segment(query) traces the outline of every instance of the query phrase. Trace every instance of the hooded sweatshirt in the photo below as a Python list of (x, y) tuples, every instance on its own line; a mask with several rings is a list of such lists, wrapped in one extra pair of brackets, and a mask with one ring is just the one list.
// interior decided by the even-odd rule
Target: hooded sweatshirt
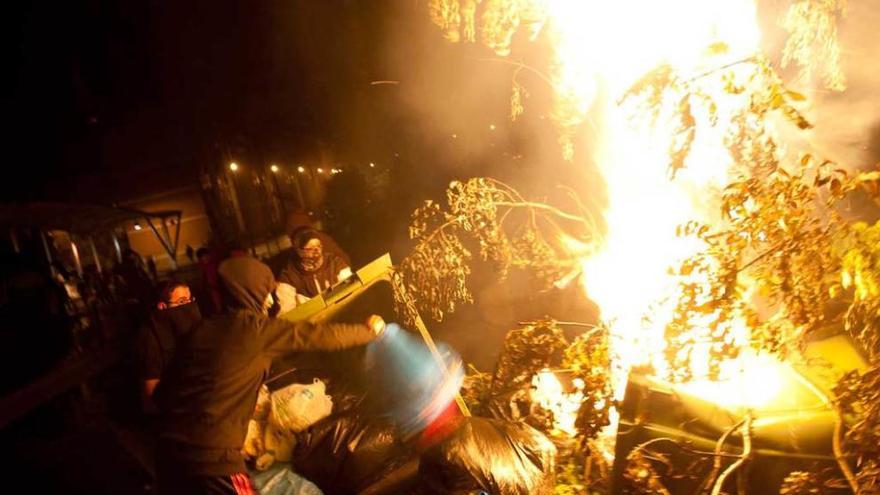
[(375, 338), (374, 332), (365, 325), (295, 323), (271, 318), (262, 311), (263, 303), (275, 287), (275, 279), (267, 266), (251, 258), (233, 258), (220, 264), (219, 275), (236, 308), (228, 314), (206, 319), (196, 326), (179, 346), (154, 396), (162, 415), (160, 425), (160, 461), (171, 464), (194, 475), (218, 476), (244, 472), (245, 468), (240, 451), (246, 435), (247, 424), (253, 412), (259, 389), (275, 356), (295, 351), (333, 351), (366, 344)]
[(310, 298), (314, 297), (328, 289), (339, 282), (339, 273), (350, 266), (340, 257), (332, 252), (326, 252), (322, 254), (323, 259), (321, 264), (317, 269), (309, 270), (304, 268), (300, 259), (294, 251), (285, 267), (279, 276), (279, 281), (293, 286), (298, 293)]

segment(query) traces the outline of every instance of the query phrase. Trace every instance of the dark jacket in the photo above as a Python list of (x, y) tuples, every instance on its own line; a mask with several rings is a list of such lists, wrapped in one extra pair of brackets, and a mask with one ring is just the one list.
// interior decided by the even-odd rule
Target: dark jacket
[(199, 308), (194, 302), (184, 305), (162, 310), (154, 311), (148, 323), (140, 329), (137, 338), (137, 357), (139, 374), (143, 380), (160, 378), (170, 362), (178, 343), (190, 332), (201, 319)]
[(167, 371), (156, 392), (155, 399), (162, 415), (160, 430), (160, 454), (165, 462), (171, 462), (195, 475), (216, 476), (244, 472), (245, 467), (240, 453), (246, 434), (248, 421), (252, 416), (259, 388), (267, 373), (273, 357), (293, 351), (333, 351), (368, 343), (376, 337), (366, 325), (293, 323), (268, 317), (258, 310), (258, 305), (275, 285), (268, 267), (250, 258), (237, 258), (225, 261), (219, 270), (226, 287), (240, 306), (230, 314), (206, 319), (196, 326), (178, 348)]
[(341, 257), (331, 252), (324, 252), (324, 263), (317, 270), (309, 272), (302, 269), (294, 252), (289, 261), (279, 276), (278, 281), (292, 285), (298, 293), (310, 298), (316, 296), (334, 285), (338, 282), (338, 273), (349, 266)]

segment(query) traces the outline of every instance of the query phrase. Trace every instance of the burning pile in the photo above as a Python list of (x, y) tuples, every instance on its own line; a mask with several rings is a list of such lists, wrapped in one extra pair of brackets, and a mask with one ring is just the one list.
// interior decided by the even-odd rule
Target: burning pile
[[(831, 325), (851, 332), (876, 368), (880, 368), (877, 352), (880, 274), (877, 242), (880, 223), (871, 226), (842, 216), (842, 202), (857, 192), (880, 204), (880, 171), (852, 174), (824, 157), (817, 157), (809, 145), (789, 137), (812, 126), (802, 113), (807, 97), (786, 87), (771, 59), (762, 52), (755, 0), (632, 0), (609, 2), (550, 0), (503, 1), (432, 0), (432, 17), (451, 41), (480, 41), (501, 56), (510, 55), (512, 37), (518, 30), (551, 42), (553, 56), (544, 80), (552, 85), (563, 153), (572, 158), (574, 137), (588, 118), (598, 143), (590, 150), (607, 186), (606, 229), (593, 240), (561, 235), (559, 240), (579, 256), (587, 295), (598, 303), (607, 324), (614, 396), (621, 400), (630, 371), (638, 366), (651, 376), (739, 415), (767, 406), (780, 395), (786, 368), (779, 361), (798, 362), (806, 342)], [(789, 33), (781, 64), (798, 63), (807, 88), (821, 84), (834, 91), (845, 88), (835, 24), (845, 11), (843, 0), (793, 0), (781, 24)], [(535, 389), (530, 399), (552, 412), (557, 430), (570, 433), (578, 392), (565, 391), (553, 374), (537, 369), (530, 376)], [(847, 485), (858, 493), (859, 474), (842, 461), (840, 433), (844, 420), (837, 411), (835, 455)], [(876, 463), (858, 461), (863, 486), (877, 482)], [(857, 438), (876, 414), (868, 407), (846, 438)], [(837, 394), (871, 395), (867, 373), (853, 387)], [(514, 83), (513, 116), (521, 113), (521, 87)], [(871, 442), (850, 440), (855, 453), (872, 449)], [(826, 408), (833, 400), (827, 390), (817, 393)]]
[[(677, 381), (704, 382), (692, 390), (710, 390), (708, 379), (749, 389), (756, 374), (742, 372), (768, 359), (743, 350), (749, 347), (758, 316), (751, 306), (753, 284), (744, 269), (727, 283), (743, 303), (734, 308), (713, 308), (712, 271), (721, 271), (720, 261), (708, 258), (695, 270), (693, 260), (707, 251), (706, 235), (722, 228), (736, 212), (727, 206), (726, 186), (768, 164), (780, 170), (785, 154), (776, 148), (778, 121), (786, 118), (802, 129), (810, 126), (795, 107), (803, 97), (783, 87), (778, 76), (761, 52), (755, 0), (704, 0), (593, 2), (560, 1), (493, 2), (478, 11), (474, 2), (432, 1), (432, 17), (452, 41), (478, 39), (501, 55), (509, 54), (512, 35), (520, 29), (552, 39), (554, 57), (550, 77), (557, 100), (556, 113), (564, 151), (571, 157), (572, 134), (588, 116), (597, 128), (601, 143), (591, 150), (605, 181), (609, 199), (604, 215), (607, 228), (602, 237), (580, 245), (583, 283), (589, 297), (598, 303), (609, 327), (615, 393), (620, 399), (630, 368), (649, 365), (656, 376)], [(834, 20), (839, 8), (793, 5), (786, 26), (793, 34), (786, 56), (842, 83), (838, 59), (832, 57), (825, 68), (811, 61), (802, 23), (825, 15), (813, 41), (830, 54), (836, 53)], [(545, 378), (537, 378), (540, 387), (556, 387)], [(576, 239), (562, 238), (568, 245), (579, 245)], [(739, 394), (740, 400), (758, 399)]]

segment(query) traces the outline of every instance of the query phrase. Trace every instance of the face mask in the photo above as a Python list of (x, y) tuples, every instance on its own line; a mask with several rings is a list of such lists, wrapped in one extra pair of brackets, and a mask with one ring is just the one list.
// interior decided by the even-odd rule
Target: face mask
[(159, 311), (157, 315), (158, 320), (170, 326), (176, 335), (182, 335), (187, 333), (202, 319), (198, 305), (194, 302)]
[(301, 253), (300, 258), (300, 263), (303, 270), (310, 272), (318, 270), (323, 264), (324, 258), (323, 253)]

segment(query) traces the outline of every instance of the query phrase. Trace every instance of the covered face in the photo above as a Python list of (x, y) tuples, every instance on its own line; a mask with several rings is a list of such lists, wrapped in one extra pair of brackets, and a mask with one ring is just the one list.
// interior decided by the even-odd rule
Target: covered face
[(193, 302), (186, 303), (167, 308), (157, 312), (155, 316), (156, 320), (165, 324), (167, 328), (173, 331), (175, 335), (184, 335), (197, 323), (202, 319), (198, 305)]
[(311, 238), (303, 245), (296, 250), (300, 266), (305, 272), (312, 272), (320, 269), (324, 262), (323, 246), (321, 240), (317, 238)]

